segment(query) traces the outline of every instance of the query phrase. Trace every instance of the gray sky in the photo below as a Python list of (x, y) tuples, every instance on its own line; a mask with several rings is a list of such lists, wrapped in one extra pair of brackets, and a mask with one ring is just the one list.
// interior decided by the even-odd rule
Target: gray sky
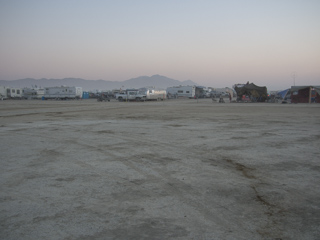
[(320, 86), (320, 0), (223, 0), (219, 1), (209, 0), (160, 0), (86, 0), (0, 0), (0, 80), (12, 80), (24, 78), (60, 78), (73, 77), (94, 80), (100, 79), (115, 81), (121, 81), (140, 76), (158, 74), (179, 80), (190, 80), (206, 86), (219, 87), (230, 87), (234, 84), (250, 81), (274, 90), (287, 88), (293, 85), (292, 72), (296, 72), (296, 85), (312, 84)]

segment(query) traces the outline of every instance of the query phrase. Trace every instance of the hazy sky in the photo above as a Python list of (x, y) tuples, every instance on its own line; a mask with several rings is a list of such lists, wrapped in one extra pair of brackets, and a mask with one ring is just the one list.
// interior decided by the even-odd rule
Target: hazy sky
[(287, 88), (293, 85), (292, 73), (296, 71), (296, 85), (312, 84), (320, 86), (320, 0), (190, 0), (86, 0), (0, 0), (0, 80), (12, 80), (26, 78), (60, 78), (73, 77), (94, 80), (100, 79), (115, 81), (121, 81), (140, 76), (163, 75), (180, 81), (189, 79), (202, 85), (216, 87), (230, 87), (234, 84), (250, 81), (274, 90)]

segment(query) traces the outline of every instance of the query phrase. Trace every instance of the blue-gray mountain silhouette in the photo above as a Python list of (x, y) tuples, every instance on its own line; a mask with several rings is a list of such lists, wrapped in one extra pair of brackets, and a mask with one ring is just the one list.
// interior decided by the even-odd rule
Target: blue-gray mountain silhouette
[(39, 87), (69, 86), (73, 86), (82, 87), (84, 91), (101, 90), (109, 90), (121, 88), (125, 89), (128, 88), (153, 87), (162, 89), (166, 89), (168, 87), (183, 85), (199, 85), (191, 80), (181, 81), (172, 79), (164, 76), (158, 75), (154, 75), (150, 77), (148, 76), (142, 76), (123, 81), (117, 81), (95, 80), (87, 80), (79, 78), (50, 79), (43, 78), (39, 79), (28, 78), (24, 79), (7, 81), (5, 80), (0, 80), (0, 85), (9, 87), (22, 88), (26, 87), (31, 88), (36, 86)]

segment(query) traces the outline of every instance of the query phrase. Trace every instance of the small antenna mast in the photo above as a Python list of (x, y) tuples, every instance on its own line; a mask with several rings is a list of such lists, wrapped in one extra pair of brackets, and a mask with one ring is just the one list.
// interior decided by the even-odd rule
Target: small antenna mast
[(297, 75), (295, 71), (293, 73), (292, 71), (291, 77), (292, 77), (294, 82), (294, 86), (295, 86), (295, 82)]

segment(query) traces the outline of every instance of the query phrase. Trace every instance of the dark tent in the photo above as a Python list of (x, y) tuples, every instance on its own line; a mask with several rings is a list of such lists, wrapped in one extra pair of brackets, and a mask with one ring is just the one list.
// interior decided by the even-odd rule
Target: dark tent
[(246, 83), (248, 84), (240, 85), (235, 85), (234, 88), (238, 96), (238, 101), (241, 101), (242, 97), (243, 96), (247, 96), (254, 102), (265, 102), (267, 98), (268, 94), (267, 93), (267, 88), (265, 87), (259, 87), (252, 83)]

